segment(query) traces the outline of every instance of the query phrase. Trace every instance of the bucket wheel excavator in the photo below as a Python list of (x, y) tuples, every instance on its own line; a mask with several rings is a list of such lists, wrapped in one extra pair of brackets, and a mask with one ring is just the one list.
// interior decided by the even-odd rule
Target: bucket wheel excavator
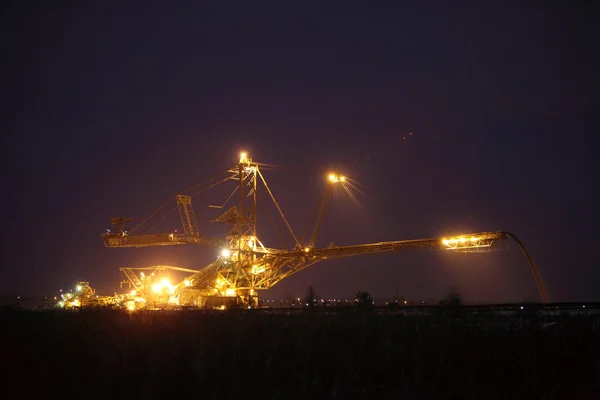
[[(490, 251), (496, 243), (513, 239), (523, 251), (535, 280), (543, 303), (549, 299), (536, 266), (520, 241), (512, 233), (502, 231), (462, 234), (451, 237), (404, 240), (342, 246), (317, 247), (316, 242), (325, 211), (335, 187), (341, 187), (352, 196), (348, 188), (351, 179), (331, 172), (326, 178), (329, 182), (314, 214), (307, 225), (312, 228), (312, 233), (306, 242), (295, 234), (260, 169), (269, 165), (254, 161), (245, 153), (241, 153), (238, 164), (213, 177), (174, 196), (129, 231), (125, 229), (125, 224), (131, 222), (131, 218), (116, 217), (110, 220), (115, 229), (101, 235), (105, 246), (111, 248), (140, 248), (154, 246), (197, 245), (218, 249), (219, 255), (213, 262), (198, 270), (185, 270), (191, 274), (176, 285), (162, 285), (138, 274), (145, 273), (132, 268), (121, 268), (141, 304), (148, 304), (151, 290), (147, 291), (145, 287), (169, 291), (169, 295), (164, 297), (164, 302), (176, 306), (225, 307), (233, 303), (251, 307), (258, 305), (258, 292), (272, 287), (280, 281), (321, 261), (369, 254), (423, 249), (452, 251), (465, 253)], [(218, 185), (235, 182), (233, 190), (222, 206), (208, 206), (223, 209), (237, 196), (237, 204), (232, 205), (210, 222), (228, 225), (226, 236), (219, 238), (202, 235), (198, 227), (192, 206), (192, 198)], [(264, 190), (277, 211), (294, 243), (289, 249), (268, 248), (261, 242), (257, 230), (257, 197), (259, 190)], [(175, 210), (179, 211), (183, 232), (159, 233), (147, 233), (158, 223)]]

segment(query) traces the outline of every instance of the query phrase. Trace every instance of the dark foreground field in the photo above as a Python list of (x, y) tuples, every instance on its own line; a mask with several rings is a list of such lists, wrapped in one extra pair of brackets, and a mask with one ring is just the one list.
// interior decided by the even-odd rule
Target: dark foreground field
[(597, 316), (573, 315), (546, 317), (527, 315), (519, 317), (438, 315), (415, 317), (361, 314), (354, 312), (342, 312), (335, 315), (303, 313), (295, 315), (252, 313), (147, 312), (130, 315), (112, 311), (78, 312), (33, 312), (2, 310), (3, 350), (3, 392), (16, 394), (8, 398), (79, 398), (132, 398), (196, 398), (205, 399), (254, 398), (262, 399), (353, 398), (384, 399), (400, 398), (513, 399), (596, 399), (600, 392), (600, 321)]

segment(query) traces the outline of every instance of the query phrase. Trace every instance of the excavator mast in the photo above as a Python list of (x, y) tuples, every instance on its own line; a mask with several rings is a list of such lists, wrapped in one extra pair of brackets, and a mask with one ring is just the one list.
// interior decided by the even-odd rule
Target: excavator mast
[(182, 225), (184, 229), (185, 237), (192, 239), (200, 237), (195, 216), (191, 204), (191, 196), (179, 194), (176, 198), (181, 218)]

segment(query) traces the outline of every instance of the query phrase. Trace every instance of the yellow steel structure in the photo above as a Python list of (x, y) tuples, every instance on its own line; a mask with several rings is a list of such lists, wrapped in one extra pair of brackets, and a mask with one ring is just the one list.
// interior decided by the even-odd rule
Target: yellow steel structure
[[(101, 235), (105, 246), (112, 248), (161, 246), (191, 244), (219, 248), (221, 253), (216, 260), (199, 270), (183, 270), (192, 274), (177, 284), (165, 283), (159, 288), (144, 272), (162, 270), (156, 267), (122, 269), (132, 290), (127, 308), (132, 309), (151, 304), (169, 304), (183, 306), (223, 305), (234, 300), (253, 307), (257, 304), (259, 290), (269, 289), (282, 280), (320, 261), (366, 254), (393, 252), (409, 249), (426, 249), (462, 252), (476, 252), (489, 251), (495, 243), (513, 238), (524, 252), (538, 287), (542, 301), (546, 302), (548, 297), (537, 268), (522, 244), (515, 236), (507, 232), (485, 232), (465, 234), (446, 238), (434, 238), (393, 241), (345, 246), (315, 247), (316, 241), (325, 210), (334, 185), (341, 185), (349, 195), (347, 177), (333, 173), (326, 176), (331, 185), (324, 193), (310, 238), (304, 246), (292, 229), (286, 217), (262, 174), (260, 167), (266, 165), (253, 161), (246, 153), (242, 153), (237, 165), (212, 178), (173, 197), (177, 204), (169, 210), (179, 210), (184, 233), (147, 233), (156, 223), (166, 217), (158, 218), (166, 210), (170, 200), (127, 233), (123, 225), (132, 219), (114, 218), (110, 222), (116, 226), (116, 232), (108, 232)], [(195, 219), (191, 203), (191, 197), (228, 181), (236, 182), (235, 188), (223, 205), (210, 207), (222, 208), (237, 194), (237, 204), (230, 207), (211, 222), (228, 224), (229, 228), (225, 238), (214, 238), (201, 235)], [(257, 199), (259, 187), (263, 188), (274, 205), (294, 242), (291, 249), (266, 248), (259, 239), (256, 226), (257, 220)]]
[(74, 291), (71, 291), (61, 294), (61, 300), (58, 302), (58, 306), (67, 309), (75, 309), (83, 307), (100, 307), (112, 305), (113, 301), (113, 297), (109, 296), (100, 296), (96, 295), (96, 291), (90, 286), (89, 282), (77, 282)]

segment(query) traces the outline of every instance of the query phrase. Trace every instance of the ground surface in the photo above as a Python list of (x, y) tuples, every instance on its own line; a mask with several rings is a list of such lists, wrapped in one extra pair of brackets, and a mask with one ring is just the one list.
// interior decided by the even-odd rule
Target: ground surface
[(247, 398), (273, 399), (341, 398), (391, 399), (403, 394), (403, 398), (518, 399), (593, 399), (600, 391), (600, 317), (592, 315), (519, 316), (477, 315), (457, 313), (411, 316), (373, 315), (348, 311), (330, 315), (306, 312), (293, 315), (231, 312), (208, 314), (197, 312), (151, 312), (130, 314), (115, 312), (26, 312), (6, 309), (2, 311), (4, 388), (27, 398), (34, 394), (49, 398), (176, 398), (183, 396), (206, 399)]

